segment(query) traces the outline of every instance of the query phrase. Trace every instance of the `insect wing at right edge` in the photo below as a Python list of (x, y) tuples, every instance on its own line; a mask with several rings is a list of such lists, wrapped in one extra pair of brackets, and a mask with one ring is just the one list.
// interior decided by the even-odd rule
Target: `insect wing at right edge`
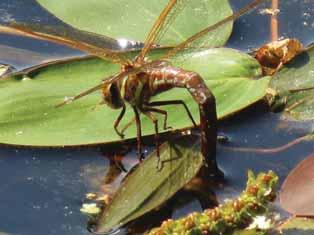
[(215, 42), (219, 35), (216, 30), (224, 26), (228, 23), (232, 22), (256, 7), (262, 3), (268, 0), (254, 0), (242, 8), (238, 11), (219, 21), (203, 29), (197, 33), (193, 35), (186, 40), (179, 44), (164, 55), (161, 59), (168, 59), (170, 58), (179, 52), (185, 50), (208, 49), (215, 46)]
[[(145, 41), (144, 46), (139, 56), (142, 61), (151, 47), (155, 45), (174, 46), (178, 45), (178, 41), (184, 41), (209, 25), (211, 25), (224, 18), (232, 14), (229, 4), (227, 0), (170, 0), (161, 13), (155, 22)], [(210, 44), (213, 46), (221, 45), (220, 41), (221, 35), (213, 33), (214, 38), (208, 40), (214, 42)], [(227, 27), (231, 34), (231, 24), (225, 24), (224, 27)], [(185, 28), (187, 24), (190, 28)], [(214, 5), (216, 9), (212, 9)]]

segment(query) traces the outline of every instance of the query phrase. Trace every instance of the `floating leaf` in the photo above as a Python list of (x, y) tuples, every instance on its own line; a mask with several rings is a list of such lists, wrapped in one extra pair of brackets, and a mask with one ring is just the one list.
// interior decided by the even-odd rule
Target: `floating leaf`
[(314, 179), (314, 154), (305, 159), (300, 163), (290, 172), (288, 176), (285, 180), (282, 186), (280, 194), (280, 199), (281, 205), (284, 209), (293, 214), (297, 216), (314, 216)]
[[(162, 10), (167, 4), (168, 0), (118, 0), (95, 1), (75, 0), (64, 0), (61, 5), (49, 0), (37, 0), (40, 4), (61, 20), (79, 29), (104, 35), (114, 38), (125, 38), (137, 41), (144, 41), (149, 31)], [(178, 3), (179, 6), (174, 11), (175, 18), (174, 22), (168, 21), (169, 28), (162, 39), (159, 43), (163, 45), (175, 45), (210, 25), (232, 14), (228, 0), (194, 0), (188, 2), (184, 0), (185, 7)], [(229, 23), (217, 30), (206, 39), (216, 43), (213, 45), (221, 45), (228, 39), (233, 25)]]
[[(114, 131), (113, 124), (120, 111), (111, 109), (106, 106), (96, 106), (102, 98), (99, 93), (92, 94), (80, 100), (60, 108), (54, 107), (66, 97), (72, 96), (97, 84), (104, 78), (117, 72), (120, 67), (107, 61), (94, 58), (82, 58), (84, 59), (66, 61), (41, 67), (34, 70), (28, 70), (26, 74), (20, 73), (7, 79), (0, 81), (1, 92), (0, 97), (0, 143), (33, 146), (68, 146), (115, 142), (121, 140)], [(264, 97), (269, 80), (268, 78), (255, 80), (250, 78), (255, 78), (261, 74), (260, 66), (252, 57), (232, 49), (221, 48), (195, 52), (179, 53), (172, 61), (173, 65), (197, 72), (203, 77), (207, 85), (213, 92), (217, 101), (217, 111), (220, 118), (230, 115), (254, 103)], [(188, 92), (184, 89), (172, 89), (154, 98), (154, 100), (172, 100), (180, 98), (187, 104), (195, 119), (198, 120), (198, 108)], [(190, 127), (192, 124), (186, 115), (183, 107), (177, 106), (167, 107), (169, 124), (175, 129)], [(154, 134), (153, 124), (144, 116), (142, 124), (143, 135)], [(136, 134), (136, 128), (133, 124), (125, 133), (127, 138), (134, 138)], [(129, 108), (120, 127), (122, 127), (133, 118), (133, 114)], [(166, 52), (162, 49), (153, 51), (152, 56), (157, 57)]]
[(312, 46), (298, 56), (289, 63), (271, 80), (270, 87), (274, 96), (271, 97), (274, 98), (272, 105), (274, 107), (280, 106), (284, 106), (284, 115), (294, 119), (301, 120), (314, 120), (314, 46)]
[(197, 139), (192, 136), (181, 137), (181, 138), (164, 143), (160, 148), (160, 158), (162, 165), (161, 170), (157, 169), (157, 163), (158, 159), (155, 151), (137, 167), (134, 171), (130, 173), (114, 196), (112, 203), (106, 208), (99, 220), (97, 228), (97, 232), (105, 232), (116, 227), (120, 227), (131, 221), (152, 210), (159, 206), (171, 197), (195, 176), (198, 172), (203, 163), (203, 159)]

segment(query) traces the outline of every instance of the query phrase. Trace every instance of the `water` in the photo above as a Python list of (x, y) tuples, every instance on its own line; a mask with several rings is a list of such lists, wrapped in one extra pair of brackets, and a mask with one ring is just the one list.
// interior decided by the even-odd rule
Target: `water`
[[(88, 234), (86, 227), (87, 218), (79, 211), (86, 193), (110, 190), (110, 185), (115, 189), (124, 174), (120, 175), (117, 181), (112, 184), (103, 184), (110, 181), (106, 175), (109, 169), (109, 161), (99, 148), (79, 149), (27, 149), (8, 147), (0, 147), (0, 232), (15, 235), (39, 235), (44, 234), (73, 235)], [(252, 169), (256, 172), (272, 169), (280, 175), (281, 182), (292, 168), (300, 161), (314, 152), (313, 142), (303, 142), (284, 151), (274, 154), (262, 154), (236, 151), (238, 147), (270, 148), (282, 145), (308, 133), (308, 125), (313, 127), (313, 121), (305, 124), (291, 123), (281, 119), (279, 114), (265, 113), (254, 109), (245, 114), (223, 122), (220, 129), (230, 137), (231, 141), (218, 147), (218, 159), (221, 169), (225, 172), (227, 182), (226, 187), (215, 191), (220, 200), (237, 195), (245, 185), (247, 169)], [(8, 63), (20, 68), (36, 64), (46, 59), (74, 56), (81, 54), (80, 52), (47, 42), (22, 38), (0, 34), (0, 63)], [(313, 15), (314, 7), (313, 0), (296, 1), (292, 0), (283, 3), (280, 19), (280, 27), (281, 35), (288, 37), (297, 37), (306, 45), (314, 41), (313, 29), (314, 25)], [(245, 50), (252, 49), (269, 39), (269, 29), (259, 25), (268, 25), (267, 18), (252, 13), (238, 20), (235, 25), (235, 29), (228, 46)], [(0, 0), (0, 22), (16, 21), (39, 22), (51, 25), (62, 23), (39, 7), (34, 0)], [(177, 217), (192, 210), (200, 209), (200, 205), (196, 199), (192, 198), (186, 202), (184, 206), (175, 212), (173, 216)], [(136, 162), (134, 149), (132, 149), (123, 161), (128, 170)], [(235, 9), (250, 1), (244, 0), (232, 3)], [(31, 53), (27, 61), (18, 57), (21, 52)], [(1, 52), (11, 47), (11, 54)], [(148, 147), (148, 152), (153, 148)]]

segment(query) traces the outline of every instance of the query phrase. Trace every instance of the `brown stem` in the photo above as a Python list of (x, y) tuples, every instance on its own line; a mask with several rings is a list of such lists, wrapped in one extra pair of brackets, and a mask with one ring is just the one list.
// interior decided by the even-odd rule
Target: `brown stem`
[(228, 150), (240, 152), (253, 152), (261, 154), (272, 154), (280, 152), (285, 150), (299, 143), (308, 139), (308, 136), (302, 136), (284, 145), (278, 147), (272, 148), (253, 148), (235, 147), (227, 147), (223, 146), (222, 148)]
[(271, 34), (271, 41), (277, 41), (279, 37), (278, 28), (278, 20), (277, 13), (279, 5), (279, 0), (272, 0), (272, 10), (273, 14), (271, 14), (271, 22), (270, 26)]

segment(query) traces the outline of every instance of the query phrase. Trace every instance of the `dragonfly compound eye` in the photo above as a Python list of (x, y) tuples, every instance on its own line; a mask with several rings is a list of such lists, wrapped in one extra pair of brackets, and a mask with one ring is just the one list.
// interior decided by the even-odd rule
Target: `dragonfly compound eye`
[(114, 109), (118, 109), (122, 107), (123, 105), (123, 101), (121, 97), (119, 89), (116, 83), (108, 83), (103, 87), (102, 92), (104, 102), (110, 107)]

